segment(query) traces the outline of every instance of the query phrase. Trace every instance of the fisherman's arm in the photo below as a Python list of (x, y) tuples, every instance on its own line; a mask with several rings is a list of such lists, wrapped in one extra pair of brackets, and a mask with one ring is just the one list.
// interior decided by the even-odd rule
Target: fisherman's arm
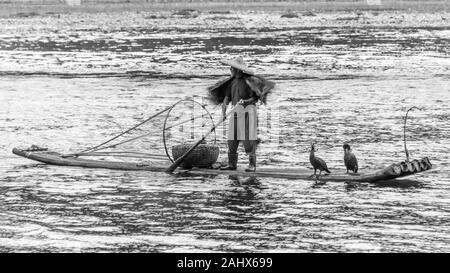
[(226, 96), (223, 101), (222, 105), (222, 109), (223, 119), (225, 119), (227, 106), (230, 100), (228, 96)]
[(258, 97), (255, 95), (250, 98), (246, 100), (244, 100), (245, 105), (253, 104), (257, 102), (258, 101)]

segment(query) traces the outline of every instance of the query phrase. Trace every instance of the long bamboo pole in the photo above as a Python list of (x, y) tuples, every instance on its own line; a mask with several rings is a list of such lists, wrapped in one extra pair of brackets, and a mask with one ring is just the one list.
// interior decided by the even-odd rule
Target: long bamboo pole
[[(130, 128), (116, 136), (108, 140), (93, 147), (84, 150), (78, 153), (63, 155), (63, 157), (68, 157), (82, 155), (91, 152), (97, 151), (102, 149), (104, 148), (99, 148), (102, 146), (108, 143), (133, 130), (144, 124), (159, 115), (171, 109), (172, 105), (171, 106), (164, 109), (153, 115), (136, 125)], [(110, 146), (110, 147), (114, 147), (118, 144)]]

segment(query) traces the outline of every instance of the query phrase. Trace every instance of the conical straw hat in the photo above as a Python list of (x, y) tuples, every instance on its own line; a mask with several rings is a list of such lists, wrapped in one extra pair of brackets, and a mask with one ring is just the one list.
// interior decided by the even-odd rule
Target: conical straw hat
[(221, 63), (225, 64), (240, 70), (247, 74), (254, 75), (254, 72), (249, 69), (245, 64), (243, 58), (239, 56), (231, 60), (221, 60)]

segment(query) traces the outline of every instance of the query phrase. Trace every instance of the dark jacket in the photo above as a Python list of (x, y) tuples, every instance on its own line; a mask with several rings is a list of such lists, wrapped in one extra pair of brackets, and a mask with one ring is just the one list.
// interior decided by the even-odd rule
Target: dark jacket
[[(275, 86), (275, 83), (258, 76), (254, 76), (246, 74), (244, 74), (245, 80), (250, 89), (255, 92), (256, 95), (261, 102), (265, 104), (267, 100), (267, 96)], [(221, 104), (224, 100), (227, 89), (233, 80), (233, 76), (231, 76), (218, 82), (214, 85), (208, 88), (208, 98), (215, 104)]]

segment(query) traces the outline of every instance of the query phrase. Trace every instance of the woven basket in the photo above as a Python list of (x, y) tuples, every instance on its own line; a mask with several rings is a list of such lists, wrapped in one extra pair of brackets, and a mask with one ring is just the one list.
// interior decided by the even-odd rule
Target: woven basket
[[(219, 154), (219, 146), (211, 144), (201, 144), (195, 148), (183, 162), (181, 165), (183, 168), (200, 167), (209, 167), (217, 161)], [(194, 144), (181, 144), (172, 147), (172, 155), (175, 161), (176, 160), (187, 152)]]

